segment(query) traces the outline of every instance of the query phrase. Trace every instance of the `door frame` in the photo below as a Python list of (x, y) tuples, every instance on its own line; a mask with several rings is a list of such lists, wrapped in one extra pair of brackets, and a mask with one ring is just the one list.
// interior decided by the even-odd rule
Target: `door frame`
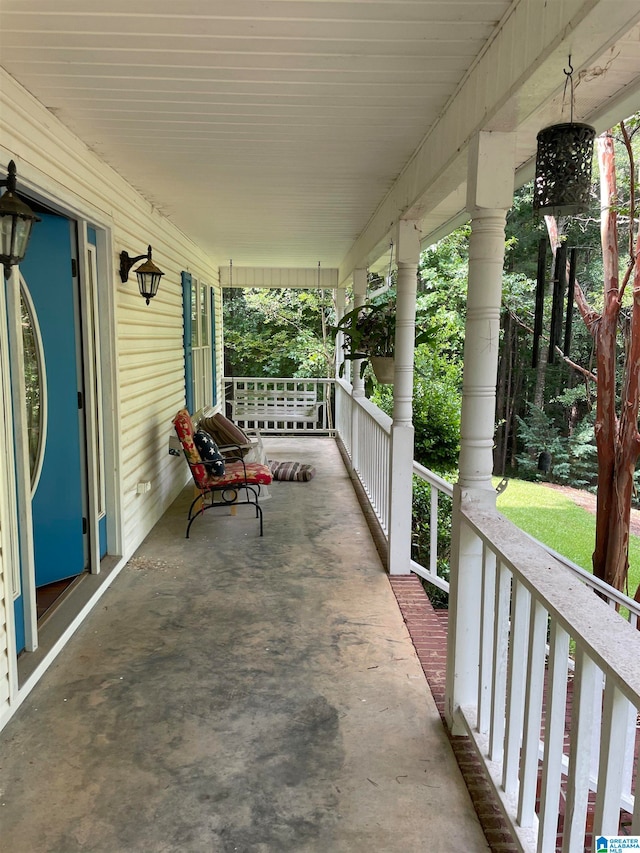
[[(116, 559), (122, 554), (123, 521), (120, 476), (119, 405), (114, 288), (110, 286), (114, 275), (112, 259), (112, 223), (96, 216), (94, 211), (69, 208), (30, 187), (22, 194), (69, 220), (77, 235), (77, 262), (79, 281), (79, 310), (85, 414), (86, 487), (88, 502), (89, 539), (89, 570), (93, 575), (100, 572), (98, 510), (100, 505), (96, 455), (98, 446), (96, 419), (88, 414), (95, 412), (99, 402), (95, 390), (94, 336), (87, 292), (90, 280), (87, 228), (91, 227), (96, 233), (95, 269), (97, 273), (96, 292), (99, 302), (93, 312), (100, 342), (100, 371), (102, 399), (103, 451), (110, 464), (103, 467), (107, 515), (107, 556)], [(30, 477), (25, 429), (20, 428), (25, 418), (26, 407), (20, 314), (19, 268), (15, 267), (6, 282), (7, 301), (0, 323), (1, 370), (0, 381), (4, 385), (1, 402), (5, 416), (7, 489), (7, 498), (2, 501), (2, 543), (9, 539), (4, 568), (7, 581), (8, 645), (12, 693), (18, 689), (16, 642), (13, 608), (15, 597), (23, 592), (26, 650), (33, 653), (38, 647), (38, 641)], [(7, 356), (9, 345), (14, 356), (10, 363)], [(15, 535), (11, 535), (20, 530), (20, 544)]]
[(8, 355), (9, 349), (9, 329), (6, 294), (9, 289), (9, 280), (0, 290), (0, 376), (0, 414), (2, 421), (0, 425), (0, 442), (2, 446), (2, 456), (0, 460), (0, 510), (2, 521), (0, 525), (0, 541), (5, 589), (4, 597), (7, 640), (10, 700), (17, 693), (18, 689), (14, 603), (22, 588), (18, 536), (18, 511), (16, 467), (16, 452), (13, 433), (13, 406), (11, 390), (11, 375)]

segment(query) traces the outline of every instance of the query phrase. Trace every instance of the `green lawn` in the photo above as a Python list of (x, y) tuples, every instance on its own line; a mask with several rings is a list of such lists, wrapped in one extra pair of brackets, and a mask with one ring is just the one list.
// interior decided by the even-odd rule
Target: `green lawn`
[[(579, 506), (560, 492), (537, 483), (511, 479), (505, 491), (497, 498), (497, 508), (510, 520), (528, 533), (586, 570), (591, 571), (591, 560), (595, 539), (595, 516)], [(640, 582), (640, 538), (632, 535), (630, 539), (629, 559), (630, 563), (629, 586), (632, 596)]]

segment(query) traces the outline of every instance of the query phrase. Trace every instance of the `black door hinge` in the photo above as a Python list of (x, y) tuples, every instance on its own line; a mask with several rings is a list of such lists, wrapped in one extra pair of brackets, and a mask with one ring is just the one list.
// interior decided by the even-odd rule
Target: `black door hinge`
[(78, 391), (78, 410), (82, 410), (84, 406), (83, 396), (83, 392), (82, 391)]
[(82, 522), (82, 531), (83, 535), (86, 535), (88, 531), (88, 521), (86, 517), (83, 517)]
[(73, 278), (76, 278), (78, 274), (78, 268), (77, 261), (74, 257), (71, 260), (71, 273)]

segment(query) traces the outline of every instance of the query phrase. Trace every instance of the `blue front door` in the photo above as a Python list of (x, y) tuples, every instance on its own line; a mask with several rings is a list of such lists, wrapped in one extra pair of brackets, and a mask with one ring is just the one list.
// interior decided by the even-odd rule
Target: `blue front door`
[[(69, 219), (51, 214), (41, 214), (42, 221), (34, 227), (27, 256), (20, 267), (25, 297), (34, 327), (40, 333), (34, 335), (38, 352), (37, 380), (28, 376), (26, 382), (39, 382), (36, 431), (31, 462), (34, 491), (32, 503), (36, 588), (83, 573), (87, 565), (85, 505), (85, 476), (82, 427), (82, 393), (76, 281), (72, 273), (72, 228)], [(21, 611), (21, 602), (16, 603), (17, 624)], [(30, 392), (27, 386), (28, 410)]]

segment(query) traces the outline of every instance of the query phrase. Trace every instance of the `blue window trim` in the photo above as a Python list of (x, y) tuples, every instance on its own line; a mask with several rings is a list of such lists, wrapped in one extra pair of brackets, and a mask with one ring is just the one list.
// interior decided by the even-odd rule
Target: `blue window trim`
[(185, 405), (189, 412), (193, 415), (193, 365), (192, 342), (192, 274), (182, 270), (183, 310), (184, 330), (183, 339), (185, 359)]
[[(193, 371), (192, 324), (192, 291), (193, 279), (192, 274), (182, 270), (183, 312), (184, 329), (183, 338), (185, 361), (185, 404), (190, 413), (194, 414)], [(212, 361), (212, 386), (211, 390), (212, 400), (212, 405), (216, 405), (217, 401), (216, 327), (215, 316), (215, 289), (210, 288), (211, 357)]]

